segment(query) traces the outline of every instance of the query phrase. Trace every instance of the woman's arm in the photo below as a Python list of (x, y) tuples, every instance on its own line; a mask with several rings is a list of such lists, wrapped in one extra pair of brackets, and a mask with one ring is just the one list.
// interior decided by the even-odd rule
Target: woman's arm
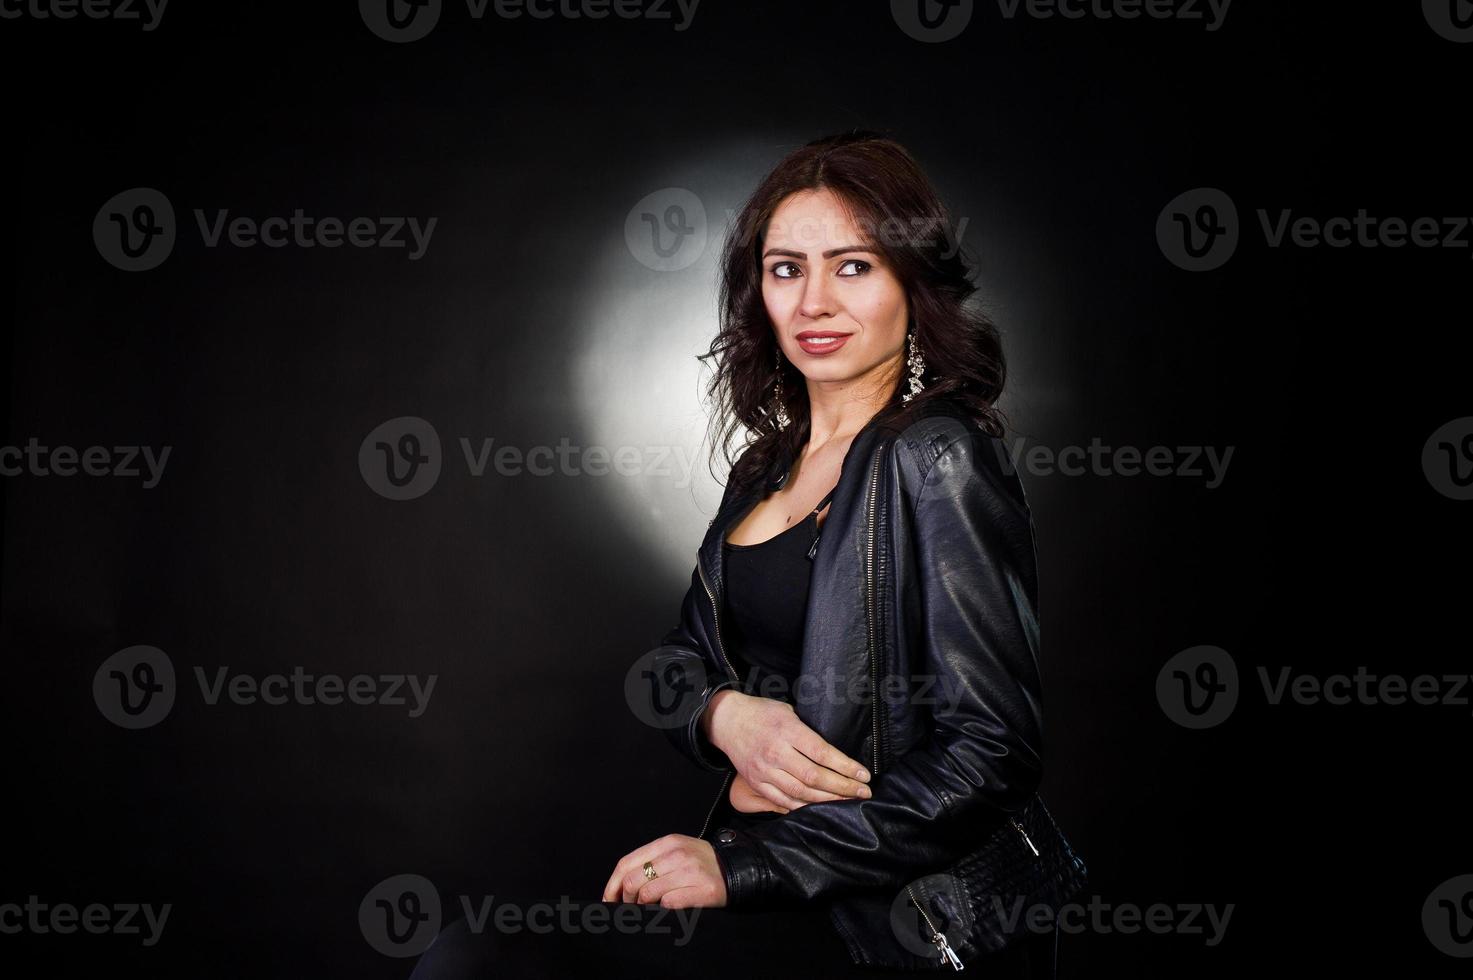
[[(660, 703), (661, 724), (668, 738), (682, 754), (704, 769), (721, 772), (738, 769), (749, 787), (778, 808), (792, 808), (807, 803), (869, 794), (862, 781), (870, 777), (861, 765), (828, 743), (797, 717), (790, 704), (744, 694), (723, 659), (717, 638), (709, 635), (701, 611), (713, 601), (700, 575), (699, 559), (680, 609), (679, 623), (665, 635), (653, 655), (652, 670), (659, 689), (650, 692)], [(718, 693), (733, 690), (720, 711), (715, 711)], [(717, 512), (724, 512), (733, 491), (729, 483)], [(713, 722), (719, 713), (724, 731), (719, 739)]]
[(916, 496), (915, 541), (924, 651), (916, 670), (936, 676), (950, 709), (933, 713), (932, 737), (899, 757), (871, 781), (872, 798), (808, 804), (749, 832), (719, 835), (716, 852), (726, 875), (729, 906), (754, 906), (782, 898), (816, 899), (845, 888), (902, 886), (919, 875), (940, 870), (977, 848), (1008, 812), (1019, 808), (1036, 790), (1041, 777), (1041, 700), (1031, 518), (1019, 491), (1010, 490), (998, 456), (965, 429), (952, 438), (925, 473)]
[(699, 767), (723, 773), (733, 767), (726, 755), (711, 742), (702, 721), (712, 698), (718, 691), (739, 686), (718, 658), (714, 646), (703, 627), (697, 604), (710, 601), (697, 568), (692, 574), (692, 582), (683, 600), (678, 624), (665, 635), (653, 654), (652, 668), (659, 686), (658, 696), (671, 706), (665, 714), (664, 731), (674, 746)]

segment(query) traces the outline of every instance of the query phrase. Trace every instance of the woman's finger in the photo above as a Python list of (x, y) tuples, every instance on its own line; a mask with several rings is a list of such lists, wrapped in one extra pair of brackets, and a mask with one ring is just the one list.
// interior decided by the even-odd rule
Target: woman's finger
[(647, 881), (643, 877), (642, 869), (631, 901), (640, 904), (659, 904), (666, 893), (674, 889), (690, 884), (690, 876), (686, 868), (675, 863), (667, 856), (665, 863), (669, 866), (662, 868), (660, 861), (653, 862), (655, 869), (658, 873), (656, 877)]
[[(804, 802), (792, 798), (773, 782), (763, 781), (755, 784), (754, 789), (769, 801), (787, 810), (792, 810), (802, 806)], [(779, 770), (774, 770), (772, 775), (787, 775)]]
[[(782, 767), (807, 789), (800, 790), (784, 787), (790, 795), (801, 796), (811, 802), (834, 799), (867, 798), (872, 794), (865, 784), (835, 772), (821, 765), (795, 748), (790, 748), (783, 757)], [(814, 796), (810, 793), (827, 794)]]
[(868, 780), (870, 774), (865, 767), (841, 752), (807, 726), (798, 737), (793, 739), (792, 748), (833, 775), (832, 779), (826, 776), (820, 788), (849, 797), (862, 796), (859, 790)]
[[(679, 847), (666, 847), (658, 849), (649, 848), (649, 854), (636, 862), (627, 869), (621, 884), (621, 901), (635, 903), (640, 901), (641, 890), (647, 885), (651, 885), (667, 874), (676, 875), (686, 869), (686, 862), (682, 859)], [(644, 868), (646, 862), (651, 864), (658, 877), (647, 879)]]
[(772, 803), (755, 790), (743, 777), (737, 775), (734, 779), (727, 797), (735, 810), (745, 813), (762, 812), (787, 813), (789, 809)]
[[(805, 802), (821, 802), (844, 799), (844, 797), (814, 788), (793, 772), (788, 770), (780, 770), (772, 774), (773, 780), (784, 793), (793, 798)], [(792, 752), (792, 761), (786, 763), (804, 777), (817, 778), (812, 773), (820, 767), (798, 753)]]
[(606, 884), (602, 897), (603, 901), (620, 901), (624, 882), (632, 869), (637, 868), (642, 869), (643, 861), (652, 860), (650, 856), (668, 848), (675, 842), (676, 835), (667, 835), (648, 843), (626, 854), (618, 861)]

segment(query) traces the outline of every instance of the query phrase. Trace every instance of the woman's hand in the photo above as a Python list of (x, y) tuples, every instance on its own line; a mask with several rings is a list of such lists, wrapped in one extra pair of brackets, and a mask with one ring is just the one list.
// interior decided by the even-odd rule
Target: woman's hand
[[(602, 896), (602, 901), (660, 905), (670, 909), (724, 907), (727, 899), (725, 881), (711, 844), (697, 838), (671, 833), (621, 857), (608, 881)], [(648, 860), (658, 876), (647, 880), (643, 866)]]
[(770, 812), (787, 813), (787, 809), (776, 805), (755, 791), (742, 776), (736, 775), (728, 792), (728, 798), (734, 810), (744, 813)]
[[(831, 745), (800, 720), (790, 704), (729, 689), (718, 692), (711, 700), (702, 722), (712, 743), (725, 753), (750, 791), (784, 813), (807, 803), (870, 797), (870, 791), (864, 783), (870, 778), (863, 766)], [(736, 784), (729, 795), (736, 805)]]

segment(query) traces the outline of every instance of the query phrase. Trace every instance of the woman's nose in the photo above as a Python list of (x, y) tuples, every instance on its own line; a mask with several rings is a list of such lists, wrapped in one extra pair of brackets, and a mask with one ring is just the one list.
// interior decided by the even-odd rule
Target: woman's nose
[(810, 277), (805, 286), (800, 310), (806, 318), (820, 318), (832, 315), (834, 311), (834, 301), (829, 284), (824, 281), (823, 277)]

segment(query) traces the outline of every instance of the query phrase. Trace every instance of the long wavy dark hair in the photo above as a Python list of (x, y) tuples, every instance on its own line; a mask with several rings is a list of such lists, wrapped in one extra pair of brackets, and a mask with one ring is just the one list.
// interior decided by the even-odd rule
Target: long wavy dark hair
[[(1002, 392), (1007, 371), (998, 330), (990, 318), (967, 302), (975, 291), (971, 263), (953, 236), (949, 216), (914, 157), (897, 142), (876, 132), (855, 131), (817, 139), (790, 153), (764, 178), (729, 228), (722, 256), (720, 330), (701, 359), (716, 362), (706, 395), (712, 405), (710, 459), (723, 449), (731, 480), (739, 485), (771, 474), (778, 459), (793, 459), (809, 437), (810, 419), (805, 379), (786, 357), (777, 368), (777, 340), (762, 297), (762, 249), (768, 223), (781, 202), (798, 191), (828, 189), (839, 198), (872, 247), (888, 261), (904, 288), (917, 345), (924, 361), (923, 390), (906, 404), (900, 399), (906, 386), (904, 375), (871, 423), (900, 427), (928, 401), (945, 397), (962, 406), (992, 435), (1002, 436), (1005, 419), (995, 404)], [(774, 390), (780, 374), (788, 426), (780, 428)], [(746, 442), (732, 449), (733, 436), (745, 430)]]

